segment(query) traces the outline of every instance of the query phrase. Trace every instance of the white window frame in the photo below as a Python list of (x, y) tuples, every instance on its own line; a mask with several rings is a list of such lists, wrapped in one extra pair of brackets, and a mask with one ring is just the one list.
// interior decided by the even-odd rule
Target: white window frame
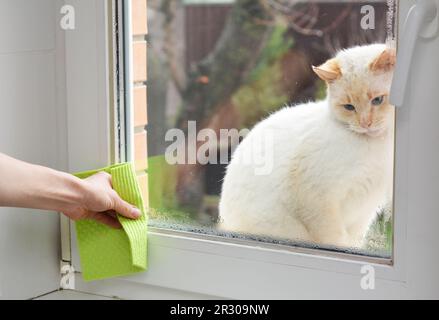
[[(432, 89), (425, 93), (434, 83), (439, 83), (439, 74), (434, 75), (424, 62), (433, 61), (439, 52), (439, 39), (418, 42), (412, 69), (412, 79), (405, 105), (397, 111), (395, 184), (394, 203), (394, 241), (392, 265), (383, 264), (374, 259), (299, 249), (289, 249), (252, 242), (239, 242), (188, 233), (151, 229), (149, 233), (149, 268), (147, 272), (120, 279), (85, 284), (78, 275), (77, 284), (81, 290), (126, 298), (140, 298), (139, 287), (155, 286), (218, 297), (243, 299), (258, 298), (268, 299), (315, 298), (331, 299), (338, 298), (402, 298), (439, 297), (439, 277), (437, 269), (439, 262), (439, 251), (433, 245), (439, 243), (439, 232), (435, 232), (439, 224), (439, 197), (436, 192), (439, 188), (439, 151), (423, 144), (435, 142), (439, 136), (439, 126), (429, 125), (433, 118), (439, 119), (439, 109), (435, 105), (435, 101), (439, 101), (439, 90)], [(112, 61), (108, 48), (110, 37), (108, 32), (110, 1), (100, 0), (74, 0), (68, 2), (76, 8), (77, 30), (66, 33), (66, 77), (67, 99), (68, 149), (69, 169), (73, 172), (106, 166), (113, 160), (111, 131), (114, 124), (110, 121), (112, 100), (111, 69)], [(81, 271), (73, 226), (63, 221), (63, 260), (71, 262), (77, 271)], [(375, 290), (363, 290), (360, 285), (362, 267), (368, 263), (374, 266), (376, 274)], [(399, 0), (400, 31), (410, 8), (416, 0)]]

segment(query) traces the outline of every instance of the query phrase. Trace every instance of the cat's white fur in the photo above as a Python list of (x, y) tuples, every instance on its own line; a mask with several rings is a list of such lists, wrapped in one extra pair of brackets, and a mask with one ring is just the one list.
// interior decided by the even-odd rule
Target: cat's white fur
[[(220, 225), (223, 230), (339, 246), (354, 247), (361, 246), (370, 225), (376, 216), (377, 209), (389, 201), (392, 193), (393, 159), (393, 128), (394, 110), (388, 101), (395, 55), (385, 45), (375, 44), (345, 50), (314, 71), (328, 83), (328, 98), (323, 101), (285, 108), (256, 125), (236, 150), (224, 180), (220, 205)], [(262, 140), (268, 131), (273, 139), (273, 169), (270, 175), (257, 175), (255, 165), (241, 160), (242, 156)], [(382, 106), (372, 106), (371, 101), (377, 95), (385, 95)], [(347, 111), (342, 105), (350, 103), (356, 106), (357, 112)]]

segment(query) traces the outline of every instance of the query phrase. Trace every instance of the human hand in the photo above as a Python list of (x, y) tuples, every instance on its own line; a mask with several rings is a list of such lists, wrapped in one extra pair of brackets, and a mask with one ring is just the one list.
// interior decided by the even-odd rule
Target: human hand
[(83, 195), (79, 204), (74, 208), (63, 211), (64, 214), (74, 221), (88, 219), (96, 220), (113, 228), (121, 228), (121, 225), (117, 218), (117, 213), (127, 218), (134, 219), (140, 218), (141, 214), (141, 211), (119, 197), (116, 191), (113, 190), (111, 180), (111, 175), (105, 172), (102, 172), (83, 180)]

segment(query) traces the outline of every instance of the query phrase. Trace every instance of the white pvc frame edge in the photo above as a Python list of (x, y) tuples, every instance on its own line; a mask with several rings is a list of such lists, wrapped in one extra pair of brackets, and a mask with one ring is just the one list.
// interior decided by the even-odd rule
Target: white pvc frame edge
[[(125, 121), (126, 147), (126, 161), (133, 161), (134, 157), (134, 111), (134, 104), (133, 99), (134, 89), (134, 68), (133, 59), (125, 59), (124, 67), (125, 71), (125, 89), (127, 93), (125, 97)], [(124, 57), (133, 57), (133, 35), (131, 15), (132, 7), (132, 1), (123, 1), (124, 7), (124, 13), (123, 15), (125, 23), (123, 28), (124, 38)]]
[[(364, 263), (347, 259), (281, 251), (270, 249), (187, 237), (180, 234), (170, 234), (155, 230), (149, 233), (149, 272), (125, 278), (126, 283), (152, 285), (209, 295), (232, 298), (393, 298), (414, 296), (415, 292), (409, 289), (407, 270), (407, 245), (409, 177), (409, 110), (402, 108), (397, 112), (395, 205), (394, 266), (375, 264), (377, 280), (375, 291), (365, 291), (360, 288), (361, 267)], [(74, 5), (90, 13), (83, 27), (76, 35), (67, 36), (67, 86), (68, 90), (69, 162), (72, 171), (96, 168), (107, 164), (109, 160), (108, 143), (108, 120), (108, 105), (106, 95), (108, 91), (104, 84), (107, 78), (103, 63), (98, 58), (108, 54), (105, 45), (101, 39), (105, 39), (106, 30), (104, 1), (95, 0), (87, 1), (75, 0)], [(405, 0), (400, 2), (400, 22), (403, 22), (408, 10), (415, 1)], [(81, 59), (81, 51), (88, 51), (88, 60), (101, 62), (98, 68), (87, 68), (88, 62)], [(76, 270), (80, 270), (74, 234), (72, 240), (73, 264)], [(109, 280), (105, 282), (108, 290), (118, 297), (118, 287)], [(81, 116), (91, 111), (96, 115), (84, 125), (81, 121)], [(95, 46), (83, 47), (89, 38), (96, 42)], [(87, 286), (89, 290), (94, 287), (98, 293), (100, 284)], [(89, 96), (76, 97), (84, 91), (89, 93)], [(97, 83), (92, 85), (90, 79), (98, 79)], [(86, 139), (93, 135), (98, 139)], [(409, 267), (414, 268), (412, 260)], [(86, 86), (93, 86), (91, 91)], [(106, 115), (103, 119), (98, 115)]]

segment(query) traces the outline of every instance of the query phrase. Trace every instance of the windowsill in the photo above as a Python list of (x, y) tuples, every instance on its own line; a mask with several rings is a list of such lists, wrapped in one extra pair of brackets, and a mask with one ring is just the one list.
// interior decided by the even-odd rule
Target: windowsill
[(175, 235), (195, 239), (203, 239), (221, 243), (236, 244), (251, 247), (256, 247), (275, 250), (285, 252), (301, 253), (331, 257), (344, 258), (349, 260), (362, 261), (373, 263), (388, 265), (392, 265), (392, 257), (386, 252), (374, 252), (359, 248), (338, 248), (330, 246), (322, 246), (304, 242), (278, 239), (264, 236), (247, 235), (239, 233), (222, 231), (207, 227), (197, 226), (192, 226), (173, 223), (154, 221), (150, 221), (149, 229), (155, 233), (170, 235)]

